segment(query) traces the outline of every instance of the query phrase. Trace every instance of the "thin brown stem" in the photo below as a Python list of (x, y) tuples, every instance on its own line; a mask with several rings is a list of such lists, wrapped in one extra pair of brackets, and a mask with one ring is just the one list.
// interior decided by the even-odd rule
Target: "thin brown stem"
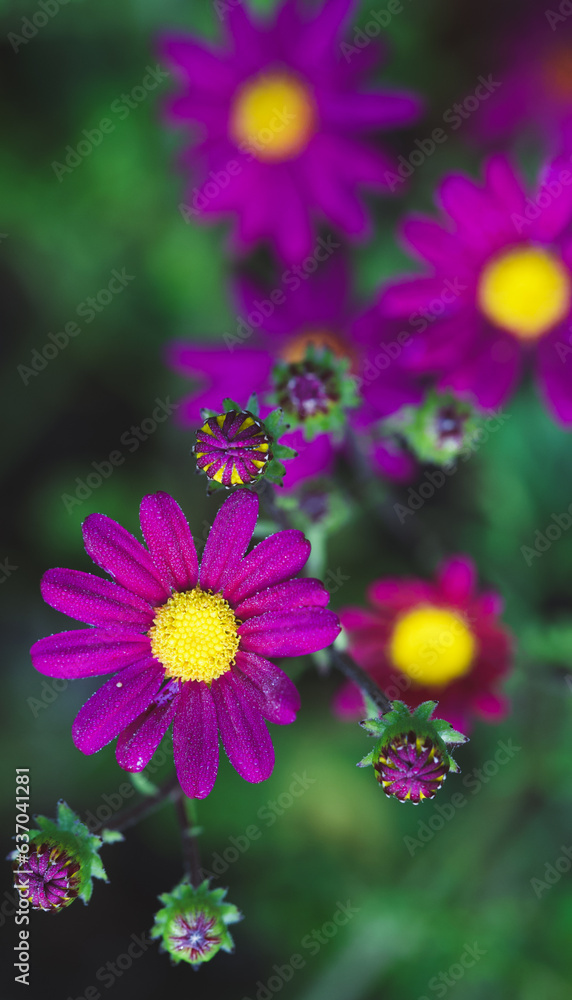
[(200, 885), (202, 880), (199, 848), (197, 839), (190, 825), (187, 813), (186, 803), (184, 793), (181, 793), (175, 801), (175, 808), (180, 828), (185, 871), (192, 885), (196, 888)]
[(339, 670), (349, 679), (359, 686), (362, 691), (373, 701), (384, 715), (392, 709), (392, 704), (380, 687), (347, 653), (339, 651), (332, 647), (329, 651), (331, 664)]
[(139, 822), (154, 812), (170, 799), (173, 800), (177, 793), (176, 791), (179, 786), (178, 778), (174, 775), (153, 797), (146, 798), (132, 807), (120, 813), (116, 821), (106, 824), (101, 824), (109, 829), (121, 832)]

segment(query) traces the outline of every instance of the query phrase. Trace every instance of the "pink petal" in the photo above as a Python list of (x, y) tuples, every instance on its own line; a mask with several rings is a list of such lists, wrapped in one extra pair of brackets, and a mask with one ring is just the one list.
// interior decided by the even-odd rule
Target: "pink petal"
[(501, 721), (508, 713), (510, 708), (510, 702), (505, 696), (491, 692), (483, 692), (474, 699), (473, 706), (476, 712), (488, 721), (493, 722)]
[(198, 583), (198, 560), (194, 542), (187, 522), (182, 510), (175, 500), (166, 493), (159, 492), (143, 498), (140, 509), (140, 519), (142, 531), (157, 570), (166, 588), (181, 591), (193, 589)]
[(238, 566), (232, 576), (228, 575), (225, 590), (225, 597), (235, 606), (267, 587), (281, 583), (295, 576), (307, 562), (311, 551), (311, 545), (301, 531), (291, 529), (277, 533), (261, 541)]
[(282, 612), (309, 606), (327, 606), (330, 596), (320, 580), (309, 578), (301, 578), (283, 583), (276, 586), (270, 586), (241, 602), (235, 609), (236, 617), (242, 621), (263, 614), (268, 611), (278, 611)]
[(200, 579), (201, 587), (217, 592), (221, 590), (226, 581), (235, 577), (252, 537), (258, 513), (258, 497), (252, 492), (243, 490), (232, 494), (222, 505), (211, 528), (204, 551), (200, 569)]
[(116, 522), (107, 516), (95, 513), (87, 517), (82, 527), (86, 551), (97, 565), (112, 576), (115, 581), (151, 604), (157, 604), (165, 601), (169, 595), (162, 583), (149, 553), (137, 539)]
[(346, 681), (338, 691), (334, 697), (333, 706), (335, 714), (339, 717), (345, 720), (353, 720), (362, 718), (365, 712), (365, 708), (363, 696), (359, 687), (354, 683), (350, 681)]
[(465, 605), (470, 599), (474, 590), (476, 578), (476, 573), (473, 561), (467, 556), (454, 556), (446, 561), (441, 567), (438, 576), (438, 580), (444, 599), (458, 605)]
[(244, 683), (250, 692), (252, 699), (264, 717), (275, 724), (288, 724), (294, 722), (300, 706), (300, 696), (293, 682), (284, 671), (269, 661), (253, 654), (238, 651), (236, 658), (236, 669), (244, 679)]
[(248, 686), (241, 684), (233, 671), (229, 671), (212, 683), (212, 693), (224, 748), (231, 763), (241, 777), (250, 782), (257, 783), (269, 777), (274, 767), (274, 751), (271, 739), (259, 709), (250, 699)]
[(43, 598), (50, 606), (75, 619), (95, 626), (122, 625), (134, 625), (146, 631), (153, 621), (153, 611), (150, 605), (139, 597), (119, 585), (81, 571), (57, 568), (47, 571), (42, 579), (41, 588)]
[(150, 653), (150, 642), (147, 637), (131, 629), (117, 627), (112, 629), (91, 629), (63, 632), (43, 638), (34, 644), (31, 650), (31, 656), (34, 667), (42, 674), (53, 677), (63, 677), (73, 679), (99, 675), (115, 671), (142, 659)]
[(124, 669), (100, 688), (81, 709), (73, 723), (72, 734), (75, 745), (86, 754), (93, 754), (101, 749), (117, 736), (130, 723), (148, 707), (163, 682), (164, 672), (150, 656)]
[(219, 753), (217, 719), (211, 691), (206, 683), (190, 681), (182, 685), (174, 719), (173, 734), (174, 757), (177, 775), (184, 793), (190, 798), (205, 798), (213, 788), (217, 775)]
[(241, 638), (241, 648), (244, 652), (257, 653), (263, 656), (295, 656), (315, 652), (332, 644), (338, 636), (340, 629), (339, 619), (334, 612), (321, 608), (311, 608), (285, 613), (277, 613), (269, 612), (256, 618), (250, 619), (238, 628), (238, 633)]
[(161, 695), (140, 715), (121, 732), (118, 738), (116, 749), (116, 758), (120, 767), (130, 772), (138, 772), (145, 768), (155, 752), (173, 719), (178, 699), (168, 692), (167, 696), (161, 700)]

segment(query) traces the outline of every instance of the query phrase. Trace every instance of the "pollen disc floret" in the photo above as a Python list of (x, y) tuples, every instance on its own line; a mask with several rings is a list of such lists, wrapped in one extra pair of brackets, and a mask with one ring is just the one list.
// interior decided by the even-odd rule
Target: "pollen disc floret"
[(494, 258), (482, 270), (478, 288), (478, 299), (480, 307), (489, 320), (523, 340), (535, 340), (541, 337), (566, 317), (570, 308), (572, 291), (569, 273), (560, 260), (548, 250), (532, 246), (511, 248)]
[(239, 644), (237, 632), (237, 620), (230, 606), (220, 593), (214, 594), (197, 587), (189, 591), (176, 593), (162, 606), (158, 608), (149, 634), (153, 656), (165, 667), (165, 676), (184, 681), (202, 681), (209, 683), (226, 673), (234, 663)]
[(408, 677), (420, 684), (438, 686), (447, 684), (468, 672), (473, 662), (476, 646), (474, 636), (460, 613), (449, 609), (429, 605), (415, 608), (398, 618), (394, 627), (389, 646), (391, 659), (394, 665)]
[(311, 88), (294, 76), (285, 72), (275, 72), (268, 74), (261, 74), (246, 81), (240, 88), (235, 96), (230, 113), (230, 129), (232, 137), (239, 146), (248, 145), (257, 159), (269, 162), (282, 162), (293, 158), (303, 152), (315, 131), (317, 122), (317, 115)]
[(209, 417), (197, 433), (197, 441), (194, 449), (198, 468), (205, 472), (208, 478), (224, 486), (245, 485), (253, 483), (264, 473), (271, 455), (271, 438), (261, 421), (249, 411), (230, 410), (229, 412)]
[(374, 756), (373, 763), (377, 779), (388, 797), (395, 797), (402, 801), (410, 801), (416, 805), (425, 799), (431, 799), (441, 787), (450, 767), (438, 748), (430, 737), (417, 736), (413, 730), (407, 734), (396, 736)]
[(78, 895), (80, 884), (80, 863), (59, 845), (48, 842), (33, 845), (26, 860), (15, 868), (14, 881), (15, 888), (29, 899), (33, 909), (48, 911), (57, 911), (69, 905)]

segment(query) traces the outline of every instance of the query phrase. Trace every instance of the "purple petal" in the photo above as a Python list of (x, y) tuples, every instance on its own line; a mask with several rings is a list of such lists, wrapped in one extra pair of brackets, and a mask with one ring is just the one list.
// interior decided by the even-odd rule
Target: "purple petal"
[(484, 410), (493, 409), (503, 404), (515, 387), (521, 370), (522, 353), (519, 345), (514, 337), (491, 328), (489, 333), (483, 329), (480, 341), (473, 356), (469, 357), (452, 372), (441, 379), (441, 385), (453, 388), (457, 392), (471, 394)]
[(283, 612), (304, 607), (315, 606), (325, 607), (329, 600), (329, 593), (318, 579), (308, 578), (301, 578), (283, 583), (276, 586), (270, 586), (240, 603), (235, 609), (236, 617), (242, 621), (269, 611), (279, 611)]
[(150, 605), (118, 584), (107, 581), (88, 573), (69, 569), (56, 568), (46, 572), (42, 580), (41, 587), (42, 596), (50, 606), (75, 619), (95, 626), (122, 625), (134, 625), (146, 631), (153, 621), (153, 610)]
[(164, 677), (164, 672), (150, 656), (126, 668), (100, 688), (81, 709), (73, 723), (72, 734), (75, 745), (85, 754), (93, 754), (101, 749), (117, 736), (130, 723), (147, 708), (160, 687)]
[(301, 531), (291, 529), (279, 532), (261, 541), (239, 565), (232, 576), (227, 576), (228, 582), (225, 588), (225, 597), (235, 606), (267, 587), (281, 583), (295, 576), (305, 566), (311, 551), (311, 545)]
[(166, 588), (181, 591), (193, 589), (197, 585), (198, 575), (198, 560), (194, 542), (187, 521), (181, 509), (174, 499), (164, 492), (159, 492), (143, 498), (140, 509), (140, 519), (142, 531), (155, 565)]
[(281, 443), (286, 446), (292, 448), (296, 451), (296, 457), (289, 459), (286, 466), (287, 470), (284, 487), (285, 492), (294, 489), (301, 482), (307, 479), (320, 476), (331, 476), (335, 453), (330, 434), (320, 434), (311, 441), (307, 441), (303, 431), (298, 428), (281, 436)]
[(212, 683), (212, 693), (224, 748), (231, 763), (241, 777), (250, 782), (257, 783), (269, 777), (274, 767), (274, 751), (271, 739), (259, 708), (251, 701), (249, 686), (242, 684), (233, 671), (229, 671)]
[(450, 272), (454, 270), (461, 276), (472, 270), (470, 260), (464, 258), (464, 247), (460, 240), (454, 235), (432, 220), (420, 217), (413, 217), (406, 220), (402, 228), (403, 236), (407, 243), (416, 251), (418, 255), (438, 269)]
[(485, 168), (486, 182), (492, 191), (500, 206), (504, 207), (505, 211), (516, 214), (523, 214), (526, 206), (525, 190), (523, 182), (514, 169), (508, 157), (500, 153), (489, 158)]
[(74, 679), (104, 674), (124, 668), (150, 654), (150, 641), (148, 637), (128, 628), (103, 629), (99, 628), (64, 632), (46, 637), (35, 643), (30, 652), (34, 667), (41, 673), (48, 676)]
[(150, 555), (137, 539), (116, 522), (107, 516), (95, 513), (88, 516), (82, 526), (85, 548), (94, 562), (113, 577), (115, 581), (151, 604), (157, 604), (166, 601), (169, 595), (162, 583)]
[(118, 738), (116, 749), (116, 758), (120, 767), (130, 772), (138, 772), (145, 768), (155, 752), (173, 719), (178, 699), (170, 689), (166, 689), (166, 693), (163, 698), (163, 691), (150, 706), (121, 732)]
[(264, 717), (275, 724), (289, 724), (295, 721), (296, 715), (300, 707), (300, 697), (297, 689), (293, 682), (283, 670), (267, 660), (252, 654), (245, 653), (238, 651), (236, 658), (236, 671), (244, 677), (244, 683), (248, 686), (254, 702)]
[(363, 93), (349, 93), (335, 94), (328, 98), (323, 113), (325, 123), (346, 129), (358, 130), (388, 128), (406, 124), (418, 117), (421, 109), (420, 100), (412, 95), (387, 92)]
[(488, 253), (510, 241), (514, 241), (515, 234), (513, 224), (505, 207), (501, 205), (488, 193), (463, 175), (447, 175), (441, 184), (439, 193), (442, 206), (458, 226), (460, 236), (474, 249), (475, 255)]
[(288, 613), (270, 612), (256, 618), (250, 619), (238, 628), (238, 633), (241, 638), (241, 648), (244, 652), (255, 653), (265, 656), (295, 656), (315, 652), (332, 644), (340, 632), (340, 625), (338, 617), (334, 612), (320, 608), (309, 608)]
[(323, 4), (310, 24), (301, 32), (297, 42), (297, 55), (301, 62), (314, 66), (334, 49), (336, 41), (339, 37), (350, 14), (355, 5), (355, 0), (329, 0)]
[(216, 53), (196, 42), (188, 36), (164, 36), (160, 43), (161, 55), (169, 62), (184, 81), (201, 92), (207, 91), (224, 99), (237, 83), (233, 64), (230, 60), (222, 58)]
[(569, 427), (572, 423), (572, 364), (569, 357), (569, 332), (568, 324), (559, 328), (551, 335), (540, 341), (537, 351), (537, 379), (542, 394), (552, 414), (562, 424)]
[(201, 587), (217, 592), (221, 590), (225, 581), (236, 576), (240, 563), (251, 540), (258, 513), (258, 497), (250, 491), (241, 491), (233, 494), (223, 503), (214, 521), (207, 540), (200, 568), (200, 579)]
[[(563, 171), (568, 172), (570, 165), (569, 159), (559, 158), (548, 166), (541, 178), (541, 183), (535, 198), (536, 202), (543, 205), (538, 218), (532, 223), (530, 237), (545, 242), (552, 242), (569, 226), (572, 220), (572, 184), (562, 184), (560, 180)], [(554, 189), (557, 193), (553, 194)]]
[(190, 681), (182, 685), (174, 719), (173, 734), (174, 757), (177, 775), (184, 793), (190, 798), (205, 798), (213, 788), (217, 776), (219, 755), (217, 718), (211, 691), (206, 683)]

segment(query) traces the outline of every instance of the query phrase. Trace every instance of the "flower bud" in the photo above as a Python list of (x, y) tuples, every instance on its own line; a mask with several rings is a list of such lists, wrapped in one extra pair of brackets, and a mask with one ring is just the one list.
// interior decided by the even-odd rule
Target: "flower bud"
[(196, 889), (187, 880), (183, 880), (172, 891), (158, 897), (165, 905), (156, 915), (151, 937), (161, 939), (161, 950), (168, 952), (173, 963), (186, 962), (197, 968), (204, 962), (209, 962), (221, 949), (230, 953), (235, 947), (227, 926), (240, 920), (242, 916), (234, 905), (224, 902), (227, 890), (221, 889), (211, 890), (207, 879)]
[(285, 471), (280, 459), (294, 458), (295, 451), (279, 444), (278, 438), (283, 420), (282, 410), (275, 410), (263, 420), (259, 417), (256, 397), (252, 397), (246, 410), (230, 400), (224, 400), (224, 410), (221, 414), (203, 409), (204, 425), (198, 430), (193, 450), (197, 463), (197, 471), (204, 473), (210, 481), (210, 489), (251, 486), (259, 480), (265, 478), (280, 485)]
[(47, 842), (32, 844), (27, 858), (15, 866), (14, 887), (29, 899), (33, 909), (49, 911), (57, 911), (69, 905), (78, 895), (80, 883), (80, 862), (59, 845)]
[(412, 713), (408, 707), (401, 702), (395, 701), (392, 710), (379, 719), (370, 719), (361, 723), (367, 732), (380, 738), (373, 750), (357, 766), (373, 766), (378, 781), (387, 796), (418, 804), (426, 799), (432, 799), (440, 788), (449, 772), (458, 772), (459, 768), (448, 751), (447, 746), (465, 743), (468, 738), (456, 731), (445, 720), (430, 719), (437, 702), (424, 702)]
[(351, 361), (346, 357), (338, 357), (329, 350), (317, 348), (311, 343), (303, 360), (278, 363), (273, 372), (273, 402), (283, 409), (292, 426), (302, 428), (306, 439), (310, 440), (322, 433), (341, 435), (346, 423), (346, 411), (360, 405), (354, 378), (349, 372)]
[(478, 416), (469, 403), (457, 398), (452, 392), (440, 393), (431, 389), (419, 407), (406, 407), (395, 417), (389, 420), (387, 426), (402, 436), (419, 461), (440, 465), (450, 465), (469, 447), (479, 425)]
[(29, 832), (29, 850), (24, 854), (21, 847), (11, 855), (14, 868), (14, 887), (29, 900), (33, 909), (55, 912), (67, 907), (77, 896), (87, 903), (92, 893), (92, 878), (108, 879), (99, 856), (99, 851), (104, 842), (112, 842), (123, 839), (122, 835), (113, 831), (103, 831), (102, 837), (94, 835), (66, 803), (59, 800), (57, 820), (52, 820), (43, 816), (34, 817), (38, 827)]

